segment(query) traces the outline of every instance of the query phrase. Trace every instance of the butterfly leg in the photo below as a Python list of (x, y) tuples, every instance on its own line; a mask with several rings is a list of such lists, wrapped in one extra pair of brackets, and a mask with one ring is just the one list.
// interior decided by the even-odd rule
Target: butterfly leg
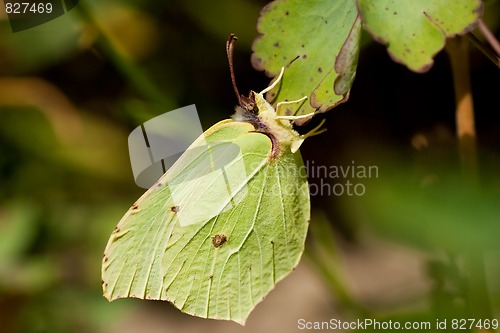
[[(276, 106), (276, 113), (279, 114), (279, 109), (281, 106), (290, 104), (299, 103), (307, 99), (307, 96), (305, 96), (300, 99), (292, 101), (288, 101), (278, 102)], [(313, 113), (309, 113), (309, 114), (298, 116), (277, 116), (276, 119), (294, 120), (307, 118), (311, 117), (315, 114)]]
[(306, 138), (318, 135), (326, 131), (327, 129), (325, 128), (321, 129), (322, 125), (325, 123), (326, 119), (323, 119), (320, 124), (313, 129), (307, 133), (303, 135), (300, 135), (299, 139), (293, 142), (291, 148), (292, 153), (295, 153), (300, 147)]
[(317, 126), (313, 129), (307, 133), (301, 136), (302, 137), (304, 137), (304, 139), (308, 137), (310, 137), (318, 135), (326, 131), (327, 129), (325, 128), (321, 129), (322, 125), (325, 123), (326, 119), (323, 119), (318, 126)]

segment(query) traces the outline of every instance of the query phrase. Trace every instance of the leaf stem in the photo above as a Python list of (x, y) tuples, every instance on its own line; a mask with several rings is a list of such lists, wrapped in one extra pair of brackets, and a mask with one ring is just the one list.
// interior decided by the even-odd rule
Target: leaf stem
[(500, 43), (486, 25), (482, 19), (480, 19), (478, 23), (478, 27), (481, 32), (492, 48), (496, 53), (499, 58), (500, 56)]
[(477, 162), (476, 133), (474, 115), (473, 99), (470, 81), (470, 71), (469, 62), (468, 43), (467, 39), (457, 37), (448, 41), (446, 48), (450, 58), (451, 67), (453, 75), (456, 107), (455, 116), (457, 137), (459, 142), (459, 151), (462, 168), (466, 178), (476, 183), (478, 179)]
[[(469, 42), (467, 38), (457, 37), (448, 41), (446, 47), (450, 60), (454, 83), (456, 107), (455, 117), (456, 119), (456, 129), (459, 145), (459, 152), (464, 180), (469, 189), (476, 190), (479, 183), (476, 140), (476, 131), (475, 126), (473, 100), (470, 79), (469, 52)], [(468, 279), (468, 283), (466, 292), (467, 304), (470, 314), (474, 318), (485, 318), (490, 317), (492, 313), (487, 285), (485, 275), (485, 269), (482, 249), (466, 246), (466, 250), (465, 260)]]
[(474, 34), (470, 32), (470, 33), (466, 34), (472, 44), (476, 47), (490, 60), (499, 68), (500, 68), (500, 56), (497, 56), (493, 50), (479, 40)]

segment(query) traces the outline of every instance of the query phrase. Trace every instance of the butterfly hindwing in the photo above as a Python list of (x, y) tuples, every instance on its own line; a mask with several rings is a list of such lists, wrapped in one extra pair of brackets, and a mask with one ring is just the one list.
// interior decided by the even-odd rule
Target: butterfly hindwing
[[(303, 164), (300, 153), (285, 152), (275, 159), (271, 158), (272, 144), (268, 136), (254, 131), (252, 125), (228, 120), (216, 124), (191, 146), (162, 178), (135, 203), (118, 224), (107, 245), (103, 260), (103, 283), (104, 295), (111, 300), (124, 297), (167, 300), (186, 313), (203, 317), (232, 320), (243, 323), (251, 311), (273, 287), (297, 265), (303, 250), (309, 216), (309, 195), (306, 177), (301, 173)], [(231, 145), (237, 146), (236, 152)]]

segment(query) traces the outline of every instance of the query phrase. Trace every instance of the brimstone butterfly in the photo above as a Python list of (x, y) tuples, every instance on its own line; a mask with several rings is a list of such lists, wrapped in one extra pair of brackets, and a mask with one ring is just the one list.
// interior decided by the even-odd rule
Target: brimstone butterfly
[[(303, 136), (293, 130), (291, 122), (294, 118), (289, 116), (278, 117), (274, 108), (264, 99), (263, 94), (278, 84), (284, 70), (271, 86), (260, 93), (251, 92), (248, 98), (240, 96), (236, 87), (232, 65), (232, 48), (235, 37), (231, 35), (227, 47), (233, 84), (240, 103), (233, 118), (221, 121), (208, 129), (144, 195), (137, 200), (117, 225), (108, 242), (103, 256), (102, 275), (104, 296), (111, 301), (119, 298), (132, 297), (144, 299), (169, 301), (183, 312), (200, 317), (235, 321), (243, 324), (255, 306), (272, 290), (275, 285), (296, 267), (302, 254), (310, 217), (309, 191), (302, 158), (298, 150), (305, 137), (319, 133), (318, 128)], [(223, 157), (227, 147), (237, 147), (239, 151), (221, 166), (214, 166)], [(199, 171), (206, 169), (202, 164), (208, 165), (211, 172)]]

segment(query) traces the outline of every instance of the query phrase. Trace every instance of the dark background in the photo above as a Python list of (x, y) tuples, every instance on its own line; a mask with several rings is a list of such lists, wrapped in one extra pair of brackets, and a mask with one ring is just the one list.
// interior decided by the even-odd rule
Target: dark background
[[(281, 284), (251, 316), (247, 328), (194, 318), (181, 314), (167, 303), (125, 300), (109, 303), (102, 297), (100, 275), (101, 254), (112, 229), (129, 207), (143, 192), (135, 185), (128, 158), (127, 139), (129, 132), (147, 119), (186, 105), (196, 104), (204, 129), (232, 115), (236, 99), (232, 89), (224, 46), (230, 32), (239, 37), (235, 50), (235, 73), (240, 92), (261, 91), (271, 80), (250, 66), (251, 44), (257, 35), (255, 24), (265, 1), (127, 1), (86, 1), (59, 18), (29, 30), (13, 33), (5, 15), (0, 20), (0, 320), (3, 332), (168, 332), (175, 329), (229, 331), (262, 329), (287, 332), (293, 331), (299, 318), (326, 320), (343, 314), (341, 299), (318, 268), (313, 235), (304, 265)], [(450, 271), (464, 266), (456, 251), (472, 231), (473, 245), (486, 243), (486, 268), (491, 302), (498, 316), (500, 293), (498, 255), (498, 223), (489, 223), (499, 217), (500, 181), (500, 111), (498, 100), (500, 72), (487, 58), (471, 46), (471, 72), (479, 153), (481, 195), (469, 195), (468, 187), (462, 184), (455, 132), (453, 80), (446, 52), (437, 54), (434, 66), (426, 74), (416, 74), (389, 59), (385, 47), (375, 43), (366, 35), (350, 100), (298, 130), (304, 133), (325, 117), (327, 132), (307, 140), (301, 149), (304, 160), (327, 166), (377, 165), (380, 177), (364, 181), (367, 193), (364, 197), (313, 196), (311, 225), (325, 223), (334, 237), (338, 268), (353, 298), (377, 313), (406, 313), (413, 319), (424, 313), (431, 317), (436, 304), (448, 304), (463, 296)], [(489, 1), (485, 8), (485, 22), (498, 34), (499, 1)], [(432, 229), (432, 236), (421, 238), (428, 225), (442, 223), (443, 228)], [(424, 203), (417, 201), (424, 191), (428, 196)], [(413, 212), (421, 213), (419, 227)], [(325, 179), (332, 184), (343, 180)], [(466, 279), (462, 270), (457, 279)]]

